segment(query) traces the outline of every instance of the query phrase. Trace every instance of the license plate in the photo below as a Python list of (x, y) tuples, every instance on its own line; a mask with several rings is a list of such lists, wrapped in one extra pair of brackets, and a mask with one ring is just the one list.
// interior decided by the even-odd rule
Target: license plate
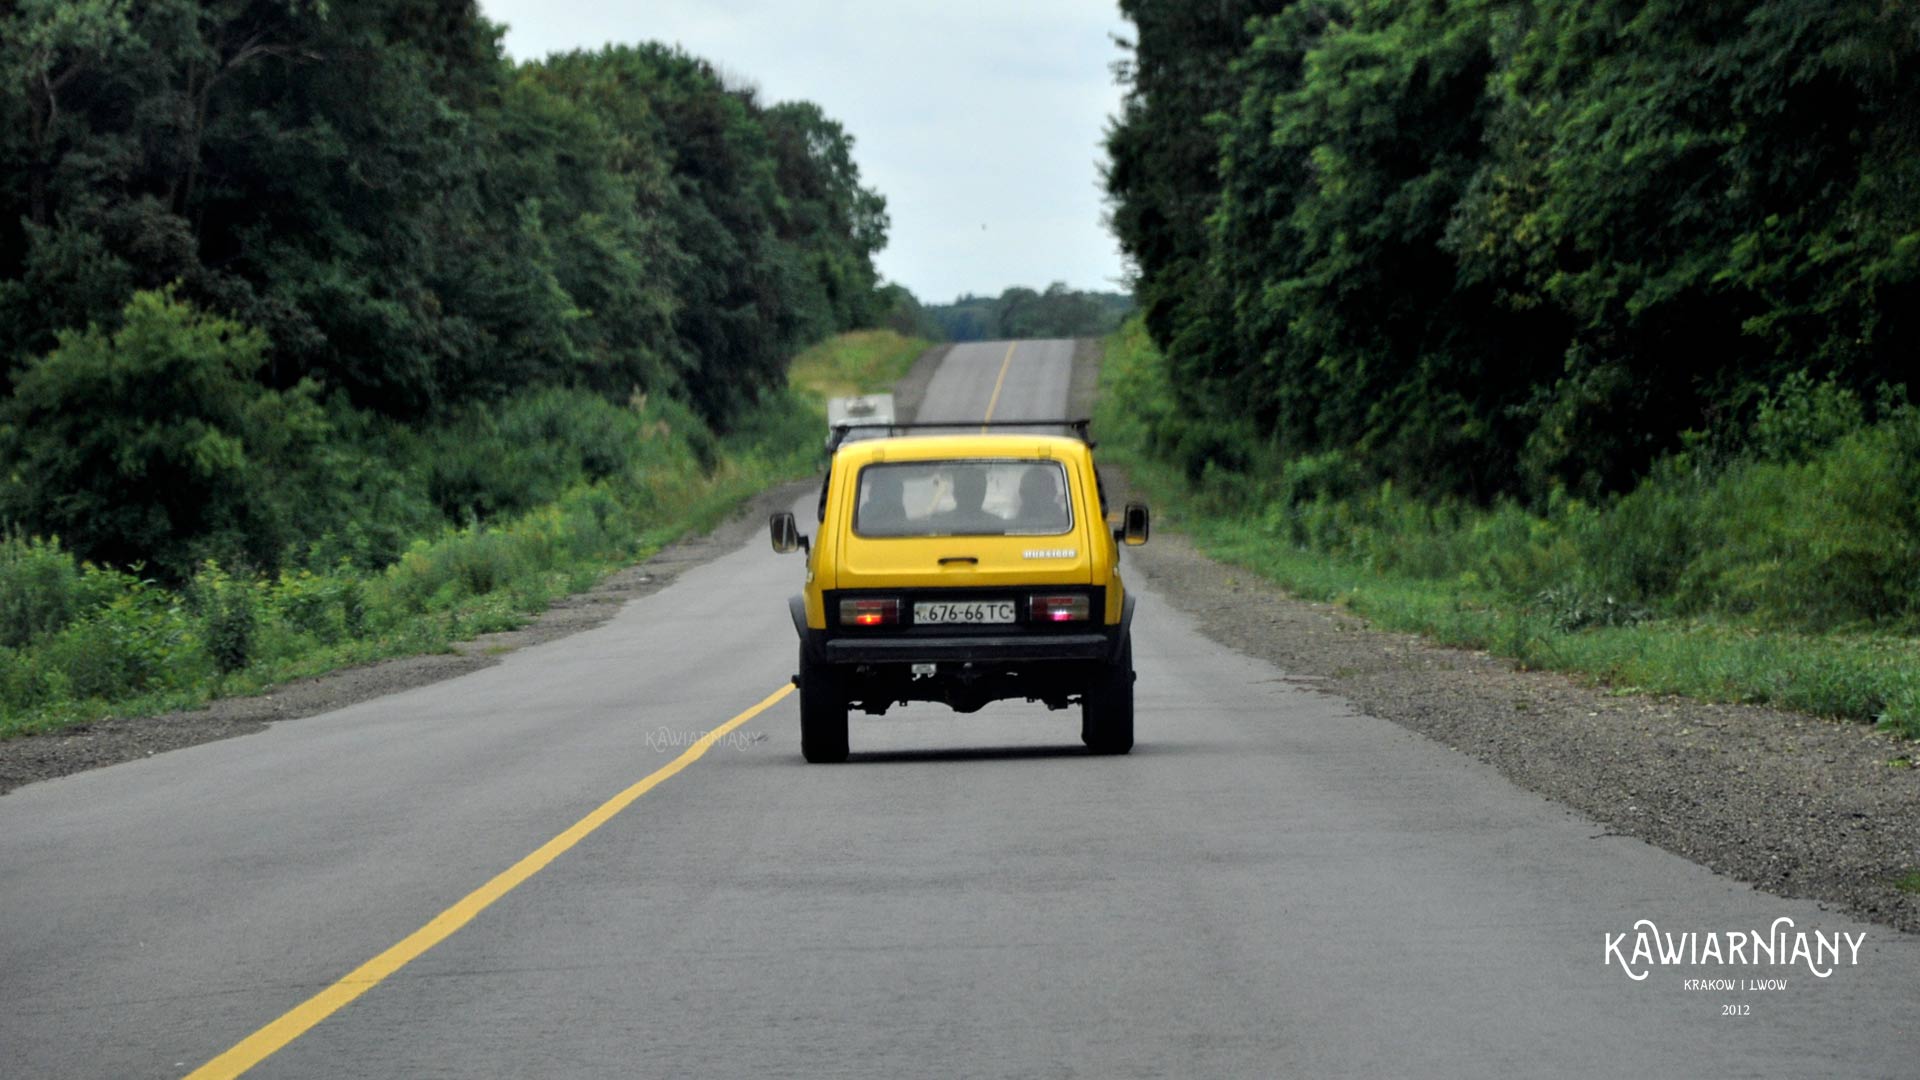
[(1015, 603), (1010, 600), (1000, 601), (951, 602), (919, 602), (914, 605), (914, 619), (917, 624), (1009, 624), (1015, 621)]

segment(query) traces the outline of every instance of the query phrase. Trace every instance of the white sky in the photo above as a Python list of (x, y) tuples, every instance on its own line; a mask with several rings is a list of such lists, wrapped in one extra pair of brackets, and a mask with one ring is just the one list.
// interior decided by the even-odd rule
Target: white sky
[(1117, 290), (1122, 259), (1104, 221), (1099, 169), (1105, 125), (1121, 100), (1108, 66), (1121, 55), (1109, 35), (1132, 36), (1112, 0), (981, 0), (939, 5), (919, 0), (651, 0), (480, 0), (489, 18), (507, 24), (506, 51), (519, 60), (553, 52), (651, 40), (675, 43), (712, 63), (733, 81), (757, 85), (763, 104), (803, 98), (817, 103), (852, 134), (863, 182), (886, 196), (891, 222), (889, 246), (875, 260), (884, 277), (908, 286), (923, 302), (947, 303), (963, 292), (995, 296), (1011, 284), (1041, 288), (1058, 279), (1078, 289)]

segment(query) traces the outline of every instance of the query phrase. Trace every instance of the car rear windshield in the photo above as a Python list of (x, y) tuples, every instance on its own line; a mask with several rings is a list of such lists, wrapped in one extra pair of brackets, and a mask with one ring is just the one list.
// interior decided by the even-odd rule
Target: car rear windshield
[(866, 466), (860, 471), (854, 529), (859, 536), (902, 537), (956, 535), (1059, 535), (1070, 531), (1073, 523), (1064, 470), (1056, 460), (991, 459), (883, 463)]

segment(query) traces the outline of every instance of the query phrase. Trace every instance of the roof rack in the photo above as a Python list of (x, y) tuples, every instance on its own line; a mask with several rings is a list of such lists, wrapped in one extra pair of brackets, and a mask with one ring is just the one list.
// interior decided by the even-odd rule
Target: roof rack
[(982, 435), (992, 428), (1065, 428), (1076, 438), (1091, 447), (1095, 445), (1089, 434), (1090, 418), (1072, 419), (993, 420), (976, 423), (969, 421), (896, 423), (852, 421), (833, 425), (826, 445), (829, 455), (836, 451), (852, 429), (886, 428), (888, 436), (915, 431), (942, 431), (954, 433), (977, 427)]

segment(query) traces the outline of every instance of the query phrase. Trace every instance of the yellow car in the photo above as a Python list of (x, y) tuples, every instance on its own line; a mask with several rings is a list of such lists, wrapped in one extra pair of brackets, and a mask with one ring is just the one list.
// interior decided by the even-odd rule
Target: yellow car
[(839, 762), (847, 758), (849, 707), (880, 715), (897, 702), (942, 702), (964, 714), (1000, 699), (1028, 699), (1059, 709), (1080, 703), (1083, 741), (1095, 753), (1123, 754), (1134, 745), (1130, 627), (1135, 602), (1125, 591), (1119, 568), (1119, 545), (1147, 542), (1148, 509), (1129, 504), (1116, 527), (1110, 524), (1084, 421), (1049, 421), (1043, 427), (1073, 435), (1026, 432), (1040, 423), (995, 424), (989, 433), (955, 433), (955, 425), (891, 425), (889, 437), (852, 441), (830, 438), (831, 460), (818, 505), (818, 534), (809, 541), (790, 513), (773, 514), (770, 526), (775, 551), (807, 551), (806, 588), (789, 603), (800, 641), (798, 675), (803, 755), (808, 762)]

